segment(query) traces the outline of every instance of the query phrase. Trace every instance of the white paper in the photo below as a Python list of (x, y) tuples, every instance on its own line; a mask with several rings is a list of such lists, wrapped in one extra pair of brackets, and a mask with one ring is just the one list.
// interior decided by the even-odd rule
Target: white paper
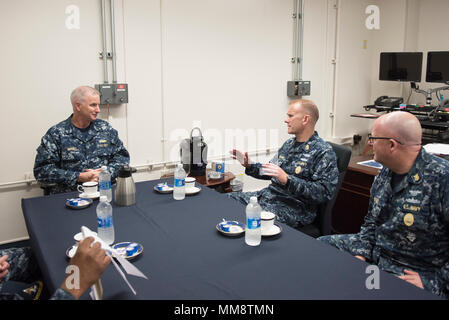
[(367, 160), (365, 161), (357, 162), (357, 164), (366, 166), (371, 167), (378, 169), (382, 169), (383, 168), (382, 164), (379, 163), (373, 160)]
[(424, 145), (423, 148), (429, 153), (434, 154), (449, 155), (449, 144), (432, 143), (430, 144)]
[[(94, 233), (88, 228), (82, 225), (81, 230), (83, 235), (83, 239), (89, 237), (93, 237), (94, 241), (92, 244), (96, 242), (100, 243), (102, 249), (104, 249), (109, 256), (111, 251), (112, 256), (116, 258), (123, 268), (128, 274), (143, 278), (148, 279), (138, 268), (133, 265), (119, 254), (116, 250), (112, 248), (108, 245)], [(111, 260), (114, 266), (130, 288), (132, 292), (136, 295), (136, 292), (130, 284), (127, 279), (125, 275), (117, 264), (111, 256)], [(91, 297), (96, 295), (95, 288), (91, 287)]]
[[(92, 300), (101, 300), (100, 297), (99, 293), (98, 293), (96, 285), (94, 284), (95, 285), (91, 286), (90, 297), (91, 295)], [(98, 281), (100, 281), (99, 279)]]
[(127, 279), (125, 275), (121, 270), (120, 268), (114, 260), (115, 259), (111, 259), (111, 260), (113, 263), (113, 264), (119, 273), (122, 277), (133, 293), (135, 296), (136, 294), (136, 292)]

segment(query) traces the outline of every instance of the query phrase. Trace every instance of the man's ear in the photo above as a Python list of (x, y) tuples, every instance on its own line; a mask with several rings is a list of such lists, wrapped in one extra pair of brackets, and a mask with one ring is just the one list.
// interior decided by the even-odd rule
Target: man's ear
[(393, 152), (394, 151), (398, 148), (399, 143), (396, 141), (392, 139), (390, 139), (390, 148)]
[(305, 115), (304, 116), (303, 120), (305, 124), (306, 124), (310, 123), (311, 119), (311, 116), (307, 114)]

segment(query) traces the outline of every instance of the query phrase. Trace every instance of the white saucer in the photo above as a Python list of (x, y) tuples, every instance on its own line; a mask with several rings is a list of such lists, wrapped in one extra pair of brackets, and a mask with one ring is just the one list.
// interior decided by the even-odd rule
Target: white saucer
[(185, 195), (193, 195), (199, 193), (201, 190), (201, 188), (197, 187), (192, 187), (194, 188), (185, 189)]
[(277, 235), (281, 233), (282, 229), (279, 225), (275, 224), (268, 230), (263, 231), (261, 235), (265, 237), (268, 237)]
[(100, 197), (100, 192), (95, 192), (97, 193), (90, 194), (90, 195), (83, 193), (82, 193), (78, 196), (81, 198), (85, 198), (96, 199)]

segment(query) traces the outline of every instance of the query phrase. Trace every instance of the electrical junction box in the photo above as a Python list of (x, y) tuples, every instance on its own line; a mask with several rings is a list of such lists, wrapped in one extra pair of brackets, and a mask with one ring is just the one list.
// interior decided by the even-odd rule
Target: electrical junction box
[(106, 83), (102, 84), (98, 84), (94, 86), (100, 93), (100, 105), (113, 104), (121, 104), (128, 103), (128, 84), (119, 83)]
[(288, 81), (287, 86), (287, 96), (290, 97), (295, 97), (310, 96), (311, 90), (311, 83), (312, 82), (308, 81), (298, 80), (300, 81)]

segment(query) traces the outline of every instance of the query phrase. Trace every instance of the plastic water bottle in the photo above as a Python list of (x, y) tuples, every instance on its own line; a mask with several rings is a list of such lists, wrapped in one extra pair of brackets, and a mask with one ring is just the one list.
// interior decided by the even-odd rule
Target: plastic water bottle
[(175, 169), (174, 178), (174, 183), (173, 198), (176, 200), (183, 200), (185, 197), (185, 183), (186, 173), (183, 168), (182, 164), (178, 164), (176, 171)]
[(105, 243), (109, 245), (113, 243), (115, 238), (114, 227), (112, 213), (112, 208), (111, 204), (107, 200), (107, 196), (100, 196), (100, 201), (96, 209), (98, 226), (97, 231), (98, 235)]
[(111, 175), (108, 171), (106, 166), (102, 166), (101, 168), (101, 172), (99, 174), (99, 182), (100, 196), (104, 196), (103, 195), (107, 197), (107, 201), (110, 202), (112, 201), (111, 177)]
[(257, 197), (251, 197), (249, 203), (246, 208), (246, 218), (245, 241), (246, 244), (252, 246), (258, 246), (261, 241), (261, 212), (262, 210), (260, 206), (257, 201)]

